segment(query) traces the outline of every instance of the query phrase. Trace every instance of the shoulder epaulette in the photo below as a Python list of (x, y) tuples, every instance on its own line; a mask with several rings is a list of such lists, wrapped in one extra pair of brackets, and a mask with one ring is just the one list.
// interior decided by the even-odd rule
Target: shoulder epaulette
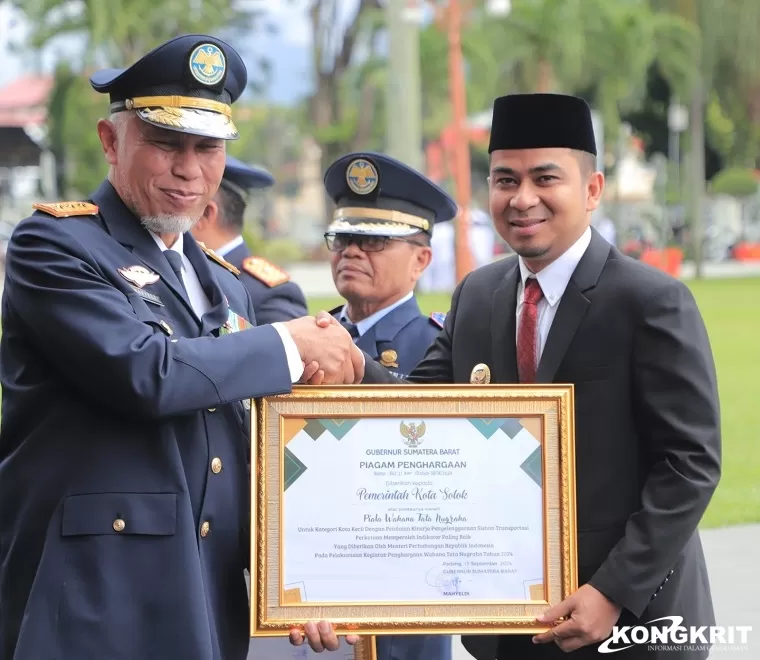
[(33, 204), (33, 209), (38, 210), (57, 218), (77, 216), (82, 216), (97, 215), (99, 210), (98, 206), (87, 202), (76, 201), (74, 202), (62, 202), (46, 204), (44, 203), (37, 203)]
[(274, 287), (289, 281), (291, 279), (289, 274), (274, 264), (260, 257), (251, 256), (244, 259), (242, 263), (242, 269), (247, 273), (270, 287)]
[(198, 241), (198, 244), (202, 250), (209, 258), (217, 263), (234, 274), (239, 276), (240, 272), (235, 266), (218, 255), (211, 249), (206, 247), (204, 243)]
[(445, 327), (444, 326), (445, 319), (447, 315), (446, 313), (436, 312), (430, 313), (430, 320), (436, 325), (441, 328)]

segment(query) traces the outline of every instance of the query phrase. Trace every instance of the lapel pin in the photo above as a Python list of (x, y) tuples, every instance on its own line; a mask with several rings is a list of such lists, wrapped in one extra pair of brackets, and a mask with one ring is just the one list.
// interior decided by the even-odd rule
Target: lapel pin
[(382, 352), (380, 358), (380, 364), (386, 367), (391, 368), (391, 367), (396, 368), (399, 366), (396, 362), (398, 355), (396, 351), (392, 349), (387, 349)]
[(480, 363), (475, 366), (471, 372), (470, 383), (480, 385), (489, 384), (491, 379), (491, 374), (490, 369), (487, 364)]
[(159, 279), (159, 275), (140, 265), (135, 265), (133, 266), (119, 268), (118, 271), (121, 276), (136, 287), (141, 288), (147, 285), (156, 283)]
[(159, 325), (165, 333), (169, 336), (173, 335), (173, 331), (172, 329), (166, 321), (160, 319), (159, 324)]

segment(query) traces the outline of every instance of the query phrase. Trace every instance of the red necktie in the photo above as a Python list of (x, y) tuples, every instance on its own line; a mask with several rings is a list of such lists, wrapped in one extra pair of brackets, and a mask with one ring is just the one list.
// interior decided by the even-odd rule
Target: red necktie
[(526, 280), (523, 298), (523, 304), (518, 331), (517, 344), (517, 359), (519, 379), (520, 383), (531, 383), (535, 382), (538, 352), (537, 347), (537, 331), (538, 309), (537, 305), (542, 296), (542, 291), (537, 279), (531, 277)]

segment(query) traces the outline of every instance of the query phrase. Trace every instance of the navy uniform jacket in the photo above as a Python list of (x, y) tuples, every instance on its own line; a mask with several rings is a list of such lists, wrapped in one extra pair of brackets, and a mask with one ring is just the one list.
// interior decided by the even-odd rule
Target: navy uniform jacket
[[(390, 373), (399, 378), (405, 378), (422, 359), (426, 351), (442, 328), (445, 315), (436, 313), (428, 317), (421, 314), (416, 298), (412, 297), (379, 320), (355, 342), (362, 351), (387, 368)], [(340, 306), (330, 311), (331, 315), (340, 320), (340, 313), (344, 306)]]
[[(244, 572), (248, 559), (249, 485), (243, 399), (291, 391), (286, 353), (274, 327), (264, 326), (218, 336), (231, 311), (254, 320), (249, 296), (235, 275), (206, 256), (188, 232), (183, 246), (213, 307), (199, 322), (176, 276), (154, 241), (106, 181), (91, 200), (101, 209), (98, 215), (61, 218), (38, 212), (18, 224), (8, 248), (7, 277), (2, 303), (1, 378), (3, 400), (0, 439), (0, 659), (5, 660), (138, 660), (178, 658), (185, 660), (243, 660), (248, 648), (248, 602)], [(162, 278), (137, 290), (117, 270), (139, 264)]]
[[(225, 255), (225, 259), (235, 265), (242, 272), (240, 278), (251, 296), (258, 324), (266, 324), (288, 321), (308, 315), (306, 300), (301, 288), (294, 282), (285, 279), (288, 275), (274, 265), (259, 259), (258, 262), (262, 264), (262, 268), (247, 268), (244, 263), (251, 255), (246, 245), (242, 244)], [(267, 271), (271, 271), (273, 276), (278, 279), (269, 279)]]

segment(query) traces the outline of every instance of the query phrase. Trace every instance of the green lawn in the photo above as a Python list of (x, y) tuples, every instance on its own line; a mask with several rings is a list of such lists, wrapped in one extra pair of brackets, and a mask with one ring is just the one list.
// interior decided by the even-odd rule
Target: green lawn
[[(760, 375), (760, 278), (749, 279), (715, 279), (689, 282), (705, 319), (711, 340), (718, 371), (722, 413), (723, 441), (723, 477), (703, 521), (704, 528), (760, 521)], [(450, 297), (438, 295), (423, 296), (418, 298), (423, 312), (448, 311)], [(309, 299), (310, 312), (333, 308), (341, 302), (338, 297)]]

